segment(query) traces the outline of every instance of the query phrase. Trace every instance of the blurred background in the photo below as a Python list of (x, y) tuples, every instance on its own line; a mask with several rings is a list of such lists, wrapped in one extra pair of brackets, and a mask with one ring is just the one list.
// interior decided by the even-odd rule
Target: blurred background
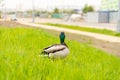
[(102, 23), (115, 23), (116, 25), (118, 18), (118, 12), (119, 0), (0, 0), (0, 19), (15, 20), (19, 19), (18, 20), (22, 18), (26, 19), (30, 19), (32, 18), (33, 23), (35, 20), (39, 21), (39, 19), (58, 19), (66, 21), (82, 22)]

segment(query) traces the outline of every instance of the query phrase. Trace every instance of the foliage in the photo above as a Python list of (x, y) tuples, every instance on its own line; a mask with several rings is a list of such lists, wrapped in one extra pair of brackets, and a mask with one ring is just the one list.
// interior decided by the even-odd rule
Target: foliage
[[(40, 16), (40, 11), (36, 10), (34, 10), (34, 15), (36, 16)], [(32, 15), (33, 10), (29, 10), (25, 12), (28, 14), (31, 14)]]
[(88, 9), (87, 3), (83, 9), (83, 12), (86, 13), (87, 13)]
[(88, 8), (88, 12), (93, 12), (94, 10), (93, 6), (89, 6)]
[(29, 10), (25, 12), (29, 13), (27, 14), (32, 14), (32, 10)]
[(65, 9), (61, 12), (70, 14), (77, 13), (72, 9), (71, 9), (67, 10), (69, 9)]
[(94, 10), (93, 6), (88, 6), (86, 3), (83, 9), (84, 14), (85, 13), (89, 12), (93, 12)]
[(59, 43), (59, 38), (51, 35), (50, 33), (46, 33), (46, 32), (40, 29), (28, 28), (23, 28), (19, 27), (15, 28), (8, 28), (2, 27), (4, 28), (0, 28), (0, 75), (0, 80), (120, 80), (120, 59), (116, 57), (109, 55), (106, 53), (102, 51), (87, 45), (88, 44), (82, 44), (75, 41), (66, 40), (66, 42), (68, 45), (70, 49), (70, 53), (67, 58), (60, 60), (54, 60), (54, 61), (46, 57), (40, 57), (39, 55), (43, 48), (51, 44), (55, 43)]
[(57, 8), (55, 8), (53, 13), (59, 13), (59, 9)]

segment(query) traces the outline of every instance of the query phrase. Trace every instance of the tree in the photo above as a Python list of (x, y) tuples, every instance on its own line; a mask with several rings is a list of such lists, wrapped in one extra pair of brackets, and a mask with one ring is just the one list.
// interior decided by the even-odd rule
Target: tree
[(88, 11), (88, 5), (86, 3), (83, 9), (83, 13), (87, 13)]
[(55, 8), (54, 11), (54, 13), (59, 13), (59, 9), (57, 8)]
[(83, 13), (91, 12), (95, 11), (94, 10), (93, 6), (88, 6), (86, 3), (85, 6), (83, 9)]
[(94, 10), (93, 6), (89, 6), (88, 8), (88, 12), (93, 12)]

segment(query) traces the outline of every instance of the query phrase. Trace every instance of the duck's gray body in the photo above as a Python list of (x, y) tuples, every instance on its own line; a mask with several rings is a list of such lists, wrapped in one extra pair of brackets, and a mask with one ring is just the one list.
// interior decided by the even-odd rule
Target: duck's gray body
[(69, 48), (68, 47), (64, 42), (65, 37), (64, 32), (61, 32), (60, 36), (60, 40), (61, 44), (55, 44), (45, 48), (44, 49), (43, 51), (44, 55), (47, 55), (51, 58), (65, 58), (69, 53)]
[(51, 58), (64, 58), (68, 55), (69, 51), (69, 50), (66, 44), (65, 43), (63, 44), (55, 44), (44, 49), (44, 53), (50, 57)]

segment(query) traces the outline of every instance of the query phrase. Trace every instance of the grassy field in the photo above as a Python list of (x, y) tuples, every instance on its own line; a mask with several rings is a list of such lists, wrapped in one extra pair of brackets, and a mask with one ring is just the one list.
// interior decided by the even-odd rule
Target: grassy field
[(120, 33), (116, 33), (115, 31), (104, 29), (91, 28), (83, 27), (76, 26), (70, 25), (61, 24), (47, 23), (43, 23), (41, 24), (47, 25), (60, 27), (72, 29), (83, 31), (91, 32), (96, 33), (108, 35), (115, 36), (119, 36), (120, 38)]
[(39, 55), (43, 48), (51, 44), (58, 43), (59, 43), (59, 38), (52, 35), (40, 29), (34, 28), (19, 28), (21, 27), (13, 28), (6, 28), (0, 27), (0, 80), (120, 80), (120, 59), (114, 56), (110, 55), (109, 55), (103, 51), (100, 50), (90, 46), (87, 44), (79, 43), (75, 41), (67, 40), (66, 41), (70, 49), (70, 53), (67, 58), (60, 60), (58, 60), (54, 61), (47, 58), (40, 57)]

